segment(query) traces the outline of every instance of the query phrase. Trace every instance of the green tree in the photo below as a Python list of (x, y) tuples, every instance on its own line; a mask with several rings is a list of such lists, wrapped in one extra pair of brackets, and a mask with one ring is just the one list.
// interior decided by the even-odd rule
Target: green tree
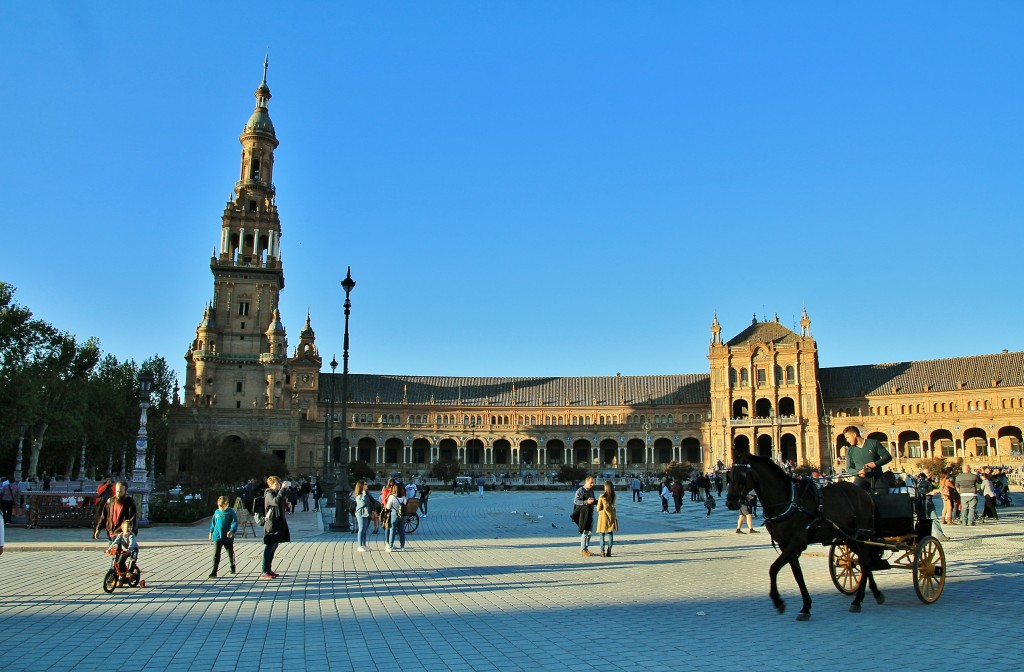
[(445, 459), (433, 463), (431, 469), (434, 478), (439, 479), (444, 482), (452, 481), (461, 472), (462, 466), (458, 459)]
[(693, 465), (687, 462), (680, 462), (673, 460), (664, 468), (664, 473), (670, 477), (681, 482), (687, 481), (695, 468)]
[(149, 449), (154, 471), (163, 471), (166, 467), (169, 431), (168, 417), (173, 401), (173, 392), (178, 386), (176, 374), (168, 365), (165, 359), (158, 354), (146, 359), (142, 364), (141, 368), (152, 372), (154, 376), (153, 391), (151, 395), (151, 405), (148, 411), (148, 421), (147, 428)]
[(573, 483), (581, 481), (587, 476), (588, 472), (586, 468), (578, 465), (562, 464), (554, 479), (563, 483)]
[(368, 481), (373, 479), (376, 474), (375, 470), (364, 460), (353, 460), (348, 465), (348, 475), (350, 487), (360, 480), (364, 480)]

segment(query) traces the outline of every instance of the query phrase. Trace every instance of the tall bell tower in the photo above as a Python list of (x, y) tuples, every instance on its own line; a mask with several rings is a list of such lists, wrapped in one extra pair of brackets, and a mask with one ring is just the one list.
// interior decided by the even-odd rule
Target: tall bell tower
[(274, 153), (279, 144), (268, 110), (271, 93), (266, 80), (268, 63), (265, 59), (262, 81), (255, 91), (256, 105), (239, 138), (242, 147), (240, 173), (223, 213), (219, 249), (211, 259), (211, 268), (214, 278), (214, 294), (187, 354), (185, 405), (227, 408), (287, 408), (292, 400), (286, 389), (287, 340), (278, 309), (280, 293), (285, 284), (280, 250), (281, 230), (273, 181)]

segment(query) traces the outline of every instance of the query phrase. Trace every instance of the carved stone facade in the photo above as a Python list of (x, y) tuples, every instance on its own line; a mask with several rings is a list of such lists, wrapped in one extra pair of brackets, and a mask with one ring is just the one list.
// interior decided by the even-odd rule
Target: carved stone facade
[[(710, 373), (652, 376), (509, 378), (464, 378), (349, 374), (348, 418), (339, 417), (341, 374), (323, 373), (309, 314), (292, 355), (278, 309), (284, 278), (281, 251), (282, 231), (272, 182), (274, 155), (278, 142), (269, 115), (265, 67), (255, 110), (241, 133), (241, 171), (223, 215), (219, 251), (210, 259), (215, 291), (188, 350), (184, 402), (172, 409), (167, 474), (189, 473), (197, 433), (216, 441), (245, 441), (280, 456), (290, 474), (320, 474), (330, 461), (364, 459), (383, 471), (427, 473), (433, 461), (458, 458), (470, 472), (548, 473), (565, 463), (586, 463), (595, 471), (656, 471), (669, 461), (687, 461), (709, 468), (720, 460), (727, 464), (733, 446), (805, 465), (841, 468), (843, 427), (851, 424), (889, 444), (901, 459), (940, 456), (1004, 463), (1019, 461), (1024, 420), (1024, 352), (895, 364), (821, 368), (806, 309), (797, 334), (775, 320), (753, 323), (730, 340), (723, 342), (717, 315), (711, 324)], [(348, 421), (349, 454), (341, 455), (340, 426)], [(336, 421), (326, 422), (332, 408)]]

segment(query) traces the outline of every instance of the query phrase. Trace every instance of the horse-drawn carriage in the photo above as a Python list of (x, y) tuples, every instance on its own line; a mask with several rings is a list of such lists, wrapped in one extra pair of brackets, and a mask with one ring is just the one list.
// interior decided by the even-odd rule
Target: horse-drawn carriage
[[(876, 511), (874, 536), (862, 542), (868, 549), (891, 555), (882, 566), (876, 566), (873, 570), (902, 569), (912, 571), (915, 591), (920, 601), (931, 604), (938, 600), (944, 587), (946, 566), (944, 550), (939, 540), (931, 535), (931, 520), (927, 517), (924, 492), (872, 493)], [(829, 569), (833, 583), (840, 592), (847, 595), (855, 595), (863, 573), (859, 556), (844, 540), (838, 539), (832, 545), (829, 552)]]
[(727, 503), (730, 509), (738, 509), (743, 498), (753, 491), (761, 502), (766, 526), (781, 552), (769, 569), (771, 600), (780, 614), (786, 607), (777, 590), (777, 573), (789, 563), (804, 603), (797, 620), (809, 620), (811, 600), (804, 581), (798, 557), (812, 542), (830, 546), (829, 569), (833, 583), (841, 593), (855, 596), (849, 611), (860, 612), (866, 586), (870, 588), (877, 603), (882, 604), (885, 598), (874, 582), (873, 572), (895, 568), (912, 570), (916, 595), (925, 603), (934, 603), (941, 595), (946, 575), (945, 556), (940, 542), (931, 535), (931, 520), (927, 517), (925, 494), (914, 492), (873, 494), (849, 482), (838, 482), (821, 488), (810, 479), (794, 479), (769, 459), (746, 454), (733, 465)]

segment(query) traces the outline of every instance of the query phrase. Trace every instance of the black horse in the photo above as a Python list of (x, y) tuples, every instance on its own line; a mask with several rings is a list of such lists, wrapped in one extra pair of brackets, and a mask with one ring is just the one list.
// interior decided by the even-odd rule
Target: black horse
[(865, 539), (874, 535), (874, 504), (869, 493), (851, 483), (839, 482), (820, 489), (809, 479), (794, 479), (769, 459), (747, 454), (735, 455), (726, 503), (729, 510), (737, 510), (745, 497), (753, 490), (762, 504), (767, 529), (782, 552), (770, 567), (770, 597), (778, 613), (784, 613), (785, 605), (778, 592), (777, 575), (784, 565), (789, 564), (801, 593), (804, 604), (796, 620), (805, 621), (810, 618), (811, 599), (805, 583), (799, 561), (800, 556), (810, 543), (830, 545), (838, 539), (845, 543), (860, 558), (862, 574), (850, 611), (859, 613), (865, 593), (865, 583), (869, 585), (877, 604), (885, 601), (873, 578), (870, 547), (863, 543)]

